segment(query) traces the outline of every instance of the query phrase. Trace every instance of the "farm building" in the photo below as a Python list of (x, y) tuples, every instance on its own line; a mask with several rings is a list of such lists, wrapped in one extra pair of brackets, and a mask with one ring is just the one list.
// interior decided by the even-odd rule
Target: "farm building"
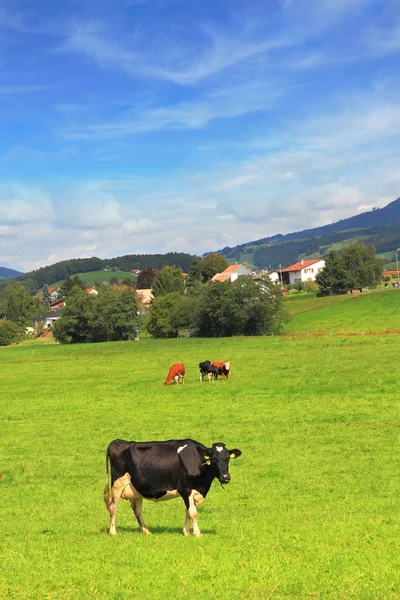
[(281, 271), (282, 281), (283, 285), (295, 284), (300, 282), (315, 281), (316, 275), (325, 267), (325, 260), (320, 258), (316, 259), (310, 260), (302, 260), (292, 265), (287, 267)]

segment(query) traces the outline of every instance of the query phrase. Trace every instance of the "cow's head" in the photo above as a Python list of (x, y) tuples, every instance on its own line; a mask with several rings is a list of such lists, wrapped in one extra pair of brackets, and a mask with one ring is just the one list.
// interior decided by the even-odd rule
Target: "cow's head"
[(237, 458), (242, 454), (240, 450), (236, 449), (228, 450), (224, 443), (214, 443), (210, 450), (205, 453), (204, 458), (207, 464), (213, 469), (216, 478), (223, 484), (229, 483), (230, 479), (229, 468), (229, 462), (231, 458)]
[(164, 382), (164, 385), (168, 386), (170, 385), (170, 381), (167, 377)]

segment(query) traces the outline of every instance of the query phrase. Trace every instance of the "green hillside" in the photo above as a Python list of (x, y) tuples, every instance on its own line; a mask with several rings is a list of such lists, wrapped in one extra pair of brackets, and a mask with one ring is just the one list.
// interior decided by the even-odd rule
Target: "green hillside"
[(362, 229), (354, 229), (331, 232), (306, 238), (292, 238), (288, 236), (281, 236), (273, 240), (266, 239), (242, 244), (231, 248), (226, 247), (219, 252), (231, 263), (239, 262), (247, 264), (251, 268), (259, 269), (263, 268), (274, 269), (278, 268), (280, 264), (284, 267), (303, 259), (311, 259), (325, 256), (331, 250), (340, 251), (345, 246), (356, 241), (374, 245), (378, 256), (383, 259), (385, 265), (394, 265), (396, 249), (400, 246), (400, 222), (395, 222)]
[[(133, 278), (130, 272), (126, 271), (109, 271), (99, 270), (97, 271), (93, 271), (81, 273), (76, 274), (85, 284), (89, 286), (97, 283), (110, 282), (111, 279), (116, 278), (119, 280), (123, 280), (127, 277)], [(50, 284), (50, 287), (57, 287), (61, 284), (63, 280), (58, 281)]]
[(395, 289), (357, 295), (346, 295), (320, 298), (307, 296), (288, 298), (286, 302), (286, 307), (292, 316), (292, 320), (285, 326), (285, 333), (308, 333), (312, 334), (319, 333), (357, 333), (384, 332), (390, 330), (400, 331), (400, 290)]

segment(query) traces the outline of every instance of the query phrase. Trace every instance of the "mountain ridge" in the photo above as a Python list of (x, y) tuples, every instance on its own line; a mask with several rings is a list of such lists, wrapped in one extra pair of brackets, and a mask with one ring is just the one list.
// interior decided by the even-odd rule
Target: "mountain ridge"
[(25, 274), (14, 269), (9, 268), (0, 266), (0, 279), (6, 279), (18, 277)]

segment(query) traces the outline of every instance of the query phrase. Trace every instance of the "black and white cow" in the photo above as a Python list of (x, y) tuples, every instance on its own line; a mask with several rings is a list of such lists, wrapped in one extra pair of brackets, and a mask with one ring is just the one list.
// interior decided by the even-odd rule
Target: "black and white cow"
[[(110, 515), (110, 535), (116, 535), (115, 517), (120, 498), (129, 500), (141, 530), (144, 534), (150, 534), (142, 515), (142, 506), (143, 498), (157, 502), (182, 497), (186, 507), (186, 516), (183, 532), (185, 536), (190, 535), (190, 519), (193, 525), (193, 533), (198, 538), (201, 534), (197, 522), (198, 514), (195, 507), (202, 504), (215, 477), (224, 485), (230, 482), (229, 459), (240, 457), (241, 451), (237, 449), (228, 450), (224, 443), (214, 443), (211, 448), (191, 439), (157, 442), (139, 442), (119, 440), (112, 441), (108, 447), (106, 457), (106, 481), (104, 493), (104, 500)], [(111, 490), (109, 483), (109, 463), (111, 467)]]
[(199, 363), (200, 375), (200, 382), (204, 381), (204, 376), (207, 375), (210, 383), (213, 379), (217, 379), (218, 375), (221, 375), (222, 371), (222, 369), (212, 364), (211, 361), (204, 361)]

